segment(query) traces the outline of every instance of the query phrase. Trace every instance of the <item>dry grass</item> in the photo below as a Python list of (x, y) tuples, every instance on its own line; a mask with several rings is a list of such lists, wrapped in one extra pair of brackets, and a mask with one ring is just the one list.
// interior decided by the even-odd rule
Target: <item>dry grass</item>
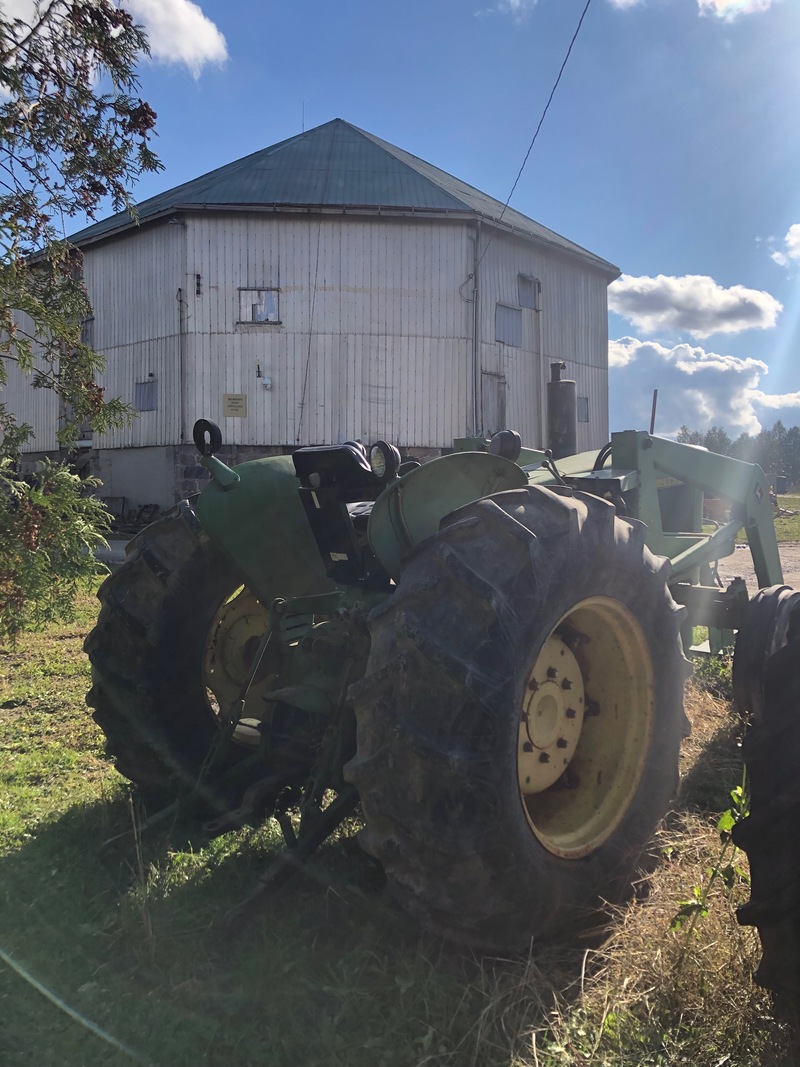
[(616, 913), (604, 944), (586, 952), (580, 979), (555, 996), (547, 1025), (531, 1030), (529, 1049), (517, 1055), (515, 1067), (586, 1063), (605, 1065), (679, 1064), (787, 1067), (800, 1062), (800, 1047), (788, 1029), (774, 1019), (769, 996), (754, 984), (751, 977), (761, 955), (756, 931), (738, 926), (735, 908), (749, 898), (746, 856), (727, 845), (726, 861), (735, 869), (730, 888), (716, 877), (706, 900), (708, 913), (672, 928), (681, 901), (694, 900), (695, 886), (702, 896), (724, 846), (715, 827), (729, 792), (742, 778), (739, 738), (742, 726), (732, 717), (730, 706), (689, 684), (686, 707), (694, 731), (683, 747), (682, 784), (676, 806), (657, 842), (664, 860), (647, 883), (645, 898)]

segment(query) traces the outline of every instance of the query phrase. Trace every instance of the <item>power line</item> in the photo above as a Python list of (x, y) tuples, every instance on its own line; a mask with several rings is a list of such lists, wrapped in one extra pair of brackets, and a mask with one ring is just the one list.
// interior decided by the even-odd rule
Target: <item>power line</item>
[(497, 222), (501, 221), (521, 177), (542, 126), (558, 87), (592, 0), (587, 0), (564, 58), (531, 141), (500, 216)]
[[(552, 88), (521, 165), (499, 217), (494, 222), (498, 225), (502, 220), (521, 177), (548, 112), (581, 29), (592, 0), (586, 0), (586, 2)], [(493, 241), (493, 235), (487, 243), (478, 260), (476, 271)], [(468, 279), (474, 277), (474, 271)]]

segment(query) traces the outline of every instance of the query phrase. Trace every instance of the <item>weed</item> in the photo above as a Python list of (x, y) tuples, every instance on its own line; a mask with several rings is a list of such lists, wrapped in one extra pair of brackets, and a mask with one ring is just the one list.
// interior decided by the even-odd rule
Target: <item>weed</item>
[(676, 965), (675, 982), (679, 980), (689, 941), (694, 934), (697, 922), (708, 915), (710, 893), (719, 881), (729, 893), (737, 884), (749, 884), (749, 876), (740, 864), (735, 863), (740, 853), (732, 841), (731, 832), (734, 826), (748, 816), (748, 802), (745, 792), (746, 777), (743, 771), (743, 783), (730, 791), (731, 805), (719, 818), (716, 828), (720, 838), (720, 851), (711, 865), (705, 868), (703, 880), (693, 886), (690, 898), (679, 902), (678, 909), (671, 921), (670, 928), (677, 931), (684, 930), (684, 942)]
[(733, 700), (732, 675), (732, 656), (728, 654), (720, 654), (711, 656), (699, 656), (694, 661), (693, 679), (696, 685), (701, 689), (722, 700), (729, 701)]

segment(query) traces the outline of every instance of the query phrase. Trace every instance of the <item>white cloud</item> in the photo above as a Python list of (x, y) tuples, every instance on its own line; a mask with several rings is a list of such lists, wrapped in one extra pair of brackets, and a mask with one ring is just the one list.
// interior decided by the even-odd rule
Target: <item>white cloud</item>
[(732, 22), (740, 16), (768, 10), (775, 0), (698, 0), (698, 6), (701, 15), (711, 15), (722, 19), (727, 22)]
[[(710, 15), (729, 23), (743, 15), (767, 11), (779, 0), (697, 0), (698, 9), (701, 16)], [(608, 0), (612, 7), (623, 10), (643, 4), (647, 0)]]
[(785, 394), (776, 394), (772, 395), (766, 394), (756, 390), (753, 394), (753, 401), (766, 409), (773, 410), (800, 407), (800, 392)]
[[(625, 367), (636, 359), (643, 344), (640, 340), (630, 337), (624, 337), (618, 340), (609, 340), (609, 368), (614, 369)], [(653, 344), (649, 347), (653, 353), (659, 351), (668, 352), (659, 345)]]
[[(29, 21), (34, 9), (34, 0), (2, 0), (0, 6), (6, 18), (11, 19), (20, 19)], [(42, 8), (46, 7), (43, 3)]]
[(784, 250), (773, 252), (770, 257), (777, 263), (782, 266), (788, 267), (796, 264), (800, 264), (800, 223), (796, 223), (791, 226), (784, 239)]
[(704, 338), (716, 333), (736, 333), (746, 329), (773, 327), (782, 308), (780, 302), (766, 292), (746, 288), (740, 285), (724, 288), (708, 276), (692, 275), (677, 277), (661, 275), (654, 277), (634, 277), (623, 274), (609, 289), (609, 308), (646, 333), (668, 330), (687, 333), (696, 338)]
[(475, 13), (479, 17), (483, 17), (491, 15), (510, 15), (516, 23), (526, 22), (539, 0), (497, 0), (497, 2), (490, 8), (480, 10)]
[[(223, 63), (228, 56), (225, 38), (217, 27), (192, 0), (121, 0), (120, 5), (130, 11), (136, 21), (144, 26), (150, 45), (152, 59), (157, 62), (185, 65), (196, 78), (206, 63)], [(29, 23), (34, 13), (34, 0), (0, 0), (0, 7), (8, 18), (19, 18)]]
[(197, 78), (206, 63), (222, 64), (228, 57), (226, 40), (218, 28), (192, 0), (124, 0), (124, 5), (145, 28), (150, 45), (152, 58), (159, 62), (185, 65)]
[(612, 429), (644, 428), (649, 425), (653, 389), (658, 389), (656, 432), (664, 436), (674, 436), (682, 425), (701, 432), (721, 423), (734, 438), (744, 432), (755, 434), (762, 428), (762, 416), (770, 426), (782, 411), (786, 421), (796, 422), (796, 412), (800, 407), (800, 393), (768, 394), (760, 388), (762, 379), (769, 371), (765, 362), (751, 358), (743, 359), (711, 352), (697, 346), (682, 344), (669, 348), (658, 343), (624, 337), (609, 343), (611, 421)]

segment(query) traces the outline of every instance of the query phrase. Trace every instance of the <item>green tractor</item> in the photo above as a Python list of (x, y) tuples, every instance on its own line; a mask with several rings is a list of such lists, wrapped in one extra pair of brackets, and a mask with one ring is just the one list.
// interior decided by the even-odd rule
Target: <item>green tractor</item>
[[(86, 643), (94, 678), (88, 698), (118, 770), (166, 808), (203, 821), (210, 835), (273, 817), (282, 829), (287, 849), (252, 894), (303, 862), (358, 805), (363, 823), (359, 842), (383, 867), (391, 895), (429, 927), (483, 951), (526, 952), (532, 941), (589, 923), (604, 903), (624, 900), (647, 863), (647, 847), (677, 785), (679, 745), (688, 728), (682, 701), (693, 624), (705, 624), (719, 646), (734, 629), (749, 633), (736, 679), (743, 706), (764, 702), (764, 665), (787, 639), (787, 607), (766, 479), (757, 467), (635, 431), (619, 433), (598, 453), (559, 456), (524, 447), (514, 432), (456, 442), (452, 452), (422, 465), (384, 442), (311, 447), (229, 468), (215, 454), (222, 444), (218, 427), (201, 419), (193, 437), (212, 480), (194, 503), (183, 501), (131, 541), (126, 561), (100, 588), (101, 614)], [(715, 561), (731, 552), (744, 529), (763, 592), (752, 607), (741, 579), (724, 589), (715, 580)], [(732, 518), (710, 532), (702, 527), (704, 493), (729, 500)]]

